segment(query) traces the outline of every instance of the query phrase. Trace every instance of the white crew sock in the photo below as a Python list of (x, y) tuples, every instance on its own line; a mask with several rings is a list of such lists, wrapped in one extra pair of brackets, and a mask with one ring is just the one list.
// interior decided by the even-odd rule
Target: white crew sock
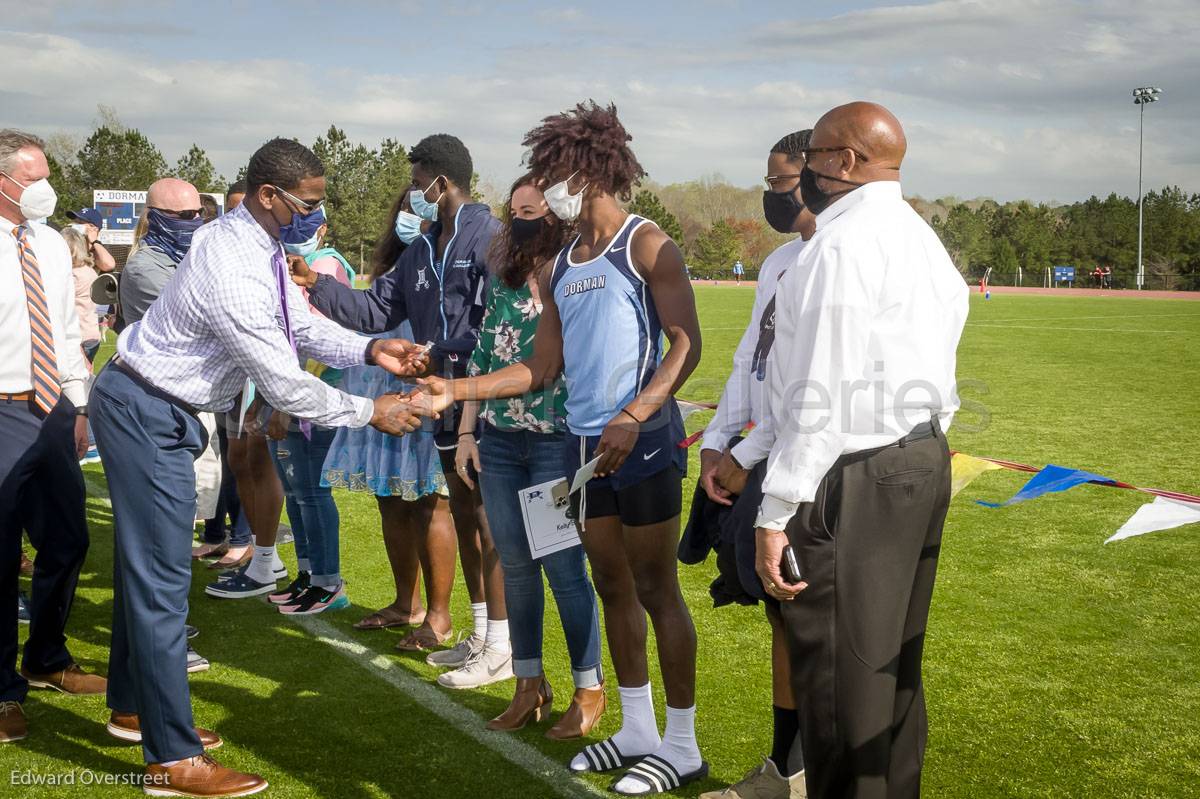
[(511, 645), (509, 637), (509, 624), (507, 619), (501, 620), (488, 619), (486, 623), (485, 648), (498, 653), (511, 653)]
[[(653, 703), (650, 682), (641, 687), (629, 687), (619, 686), (618, 690), (621, 698), (622, 727), (611, 739), (623, 756), (642, 756), (656, 751), (661, 745)], [(585, 756), (581, 753), (572, 760), (570, 766), (573, 771), (583, 770), (589, 767)]]
[(254, 544), (254, 554), (246, 572), (248, 577), (260, 583), (275, 583), (274, 564), (278, 558), (274, 546), (261, 546)]
[(483, 603), (473, 603), (470, 605), (473, 618), (473, 623), (474, 627), (473, 636), (481, 639), (485, 639), (488, 627), (487, 606), (485, 602)]
[[(669, 763), (683, 776), (691, 773), (700, 768), (702, 761), (696, 741), (694, 724), (696, 709), (694, 705), (690, 708), (679, 709), (666, 706), (666, 727), (660, 746), (653, 752), (656, 756)], [(614, 790), (632, 792), (644, 787), (644, 781), (639, 778), (624, 777), (614, 785)]]

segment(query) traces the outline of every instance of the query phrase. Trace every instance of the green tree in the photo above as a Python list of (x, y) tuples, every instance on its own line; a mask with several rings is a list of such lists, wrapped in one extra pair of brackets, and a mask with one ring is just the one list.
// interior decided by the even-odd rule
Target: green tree
[(223, 177), (218, 176), (204, 149), (193, 143), (188, 152), (177, 161), (174, 172), (175, 176), (192, 184), (201, 192), (223, 192), (225, 188)]
[(994, 241), (992, 261), (991, 266), (997, 274), (1015, 274), (1019, 265), (1016, 249), (1008, 238), (999, 238)]
[(665, 208), (657, 195), (645, 188), (637, 192), (627, 210), (631, 213), (647, 218), (656, 223), (661, 230), (682, 247), (684, 243), (683, 231), (677, 218)]
[(89, 194), (95, 189), (145, 190), (156, 180), (169, 174), (167, 164), (158, 148), (136, 128), (115, 131), (107, 127), (101, 127), (94, 131), (77, 154), (76, 163), (71, 168), (72, 178), (78, 186)]
[(728, 271), (740, 255), (740, 240), (737, 232), (729, 221), (723, 219), (718, 221), (697, 237), (693, 250), (694, 261), (707, 277)]

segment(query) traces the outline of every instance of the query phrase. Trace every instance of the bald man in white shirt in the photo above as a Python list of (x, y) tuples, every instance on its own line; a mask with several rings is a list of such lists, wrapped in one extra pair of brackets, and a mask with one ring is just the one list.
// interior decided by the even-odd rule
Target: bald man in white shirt
[[(35, 220), (53, 214), (56, 197), (47, 181), (49, 170), (42, 141), (29, 133), (0, 129), (0, 743), (26, 737), (26, 723), (22, 707), (29, 686), (52, 688), (71, 694), (104, 693), (106, 681), (77, 667), (67, 648), (64, 630), (88, 547), (84, 486), (78, 460), (87, 449), (85, 384), (90, 371), (82, 353), (69, 250), (58, 232)], [(18, 575), (22, 529), (27, 530), (37, 551), (30, 604), (31, 627), (20, 671), (16, 672)]]
[[(944, 435), (958, 407), (955, 379), (956, 348), (966, 319), (968, 288), (933, 231), (903, 199), (898, 173), (907, 145), (899, 121), (881, 105), (853, 102), (827, 112), (814, 129), (801, 179), (803, 203), (816, 213), (817, 233), (780, 283), (776, 296), (775, 363), (770, 375), (767, 421), (724, 457), (717, 478), (726, 489), (740, 490), (748, 470), (769, 450), (758, 519), (756, 569), (768, 594), (780, 600), (788, 639), (810, 797), (918, 797), (927, 726), (921, 675), (922, 648), (943, 526), (950, 498), (949, 454)], [(789, 543), (797, 557), (801, 578), (793, 583), (780, 567)]]

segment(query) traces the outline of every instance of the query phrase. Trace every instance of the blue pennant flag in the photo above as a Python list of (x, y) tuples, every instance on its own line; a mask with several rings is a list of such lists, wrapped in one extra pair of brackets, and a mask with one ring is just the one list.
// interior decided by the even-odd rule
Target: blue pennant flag
[(1088, 472), (1050, 464), (1036, 474), (1010, 499), (1002, 503), (993, 503), (977, 500), (978, 504), (993, 508), (1005, 507), (1020, 502), (1037, 498), (1046, 494), (1065, 491), (1085, 483), (1094, 482), (1115, 486), (1115, 480)]

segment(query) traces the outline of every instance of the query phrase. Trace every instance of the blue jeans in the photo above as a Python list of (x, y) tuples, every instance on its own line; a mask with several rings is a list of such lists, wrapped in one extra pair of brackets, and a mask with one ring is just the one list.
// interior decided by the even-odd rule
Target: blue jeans
[(486, 424), (479, 446), (482, 470), (479, 478), (487, 517), (504, 572), (505, 594), (513, 653), (513, 670), (519, 679), (543, 675), (542, 648), (545, 591), (540, 572), (546, 571), (564, 629), (576, 688), (592, 687), (601, 683), (600, 642), (596, 595), (588, 575), (582, 546), (575, 546), (535, 560), (531, 558), (517, 491), (563, 476), (563, 434), (543, 434), (521, 431), (503, 431)]
[(295, 541), (296, 559), (310, 566), (312, 583), (332, 589), (340, 585), (339, 536), (339, 515), (330, 488), (321, 486), (322, 467), (335, 435), (335, 429), (313, 426), (310, 439), (306, 439), (298, 430), (291, 430), (283, 441), (269, 444), (284, 491), (287, 511)]

